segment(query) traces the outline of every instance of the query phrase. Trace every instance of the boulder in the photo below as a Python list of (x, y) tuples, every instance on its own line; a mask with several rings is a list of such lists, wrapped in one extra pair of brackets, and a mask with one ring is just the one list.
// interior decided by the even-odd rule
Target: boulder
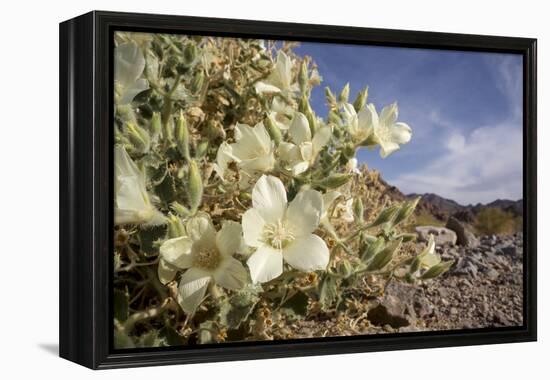
[(473, 233), (467, 229), (466, 225), (456, 218), (451, 216), (448, 220), (445, 227), (455, 232), (457, 236), (457, 244), (462, 246), (469, 247), (476, 247), (479, 245), (479, 241)]
[(417, 233), (419, 242), (427, 242), (429, 239), (429, 235), (434, 235), (434, 238), (436, 245), (444, 245), (446, 244), (451, 245), (455, 245), (457, 241), (457, 236), (454, 231), (444, 227), (428, 226), (419, 226), (415, 228), (415, 232)]

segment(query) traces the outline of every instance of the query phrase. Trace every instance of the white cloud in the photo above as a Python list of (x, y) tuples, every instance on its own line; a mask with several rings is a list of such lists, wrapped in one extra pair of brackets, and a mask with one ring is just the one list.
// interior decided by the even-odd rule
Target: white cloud
[(459, 130), (454, 130), (447, 136), (447, 140), (442, 142), (447, 148), (444, 154), (435, 158), (430, 164), (412, 173), (401, 175), (389, 181), (406, 193), (417, 193), (434, 192), (441, 196), (452, 199), (463, 204), (467, 204), (480, 202), (484, 203), (492, 201), (498, 198), (515, 199), (522, 198), (522, 137), (521, 124), (513, 123), (500, 124), (502, 125), (474, 129), (468, 136), (464, 136)]

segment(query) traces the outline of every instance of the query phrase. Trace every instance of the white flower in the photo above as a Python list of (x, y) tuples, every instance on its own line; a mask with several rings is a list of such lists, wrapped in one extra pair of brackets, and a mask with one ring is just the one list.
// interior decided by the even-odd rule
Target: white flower
[(400, 122), (396, 122), (398, 115), (398, 108), (396, 102), (383, 108), (379, 117), (373, 104), (370, 104), (363, 109), (370, 111), (370, 119), (372, 124), (374, 141), (380, 145), (380, 156), (384, 158), (399, 149), (399, 145), (407, 143), (410, 141), (412, 134), (412, 130), (407, 124)]
[(323, 202), (321, 194), (314, 190), (306, 190), (298, 193), (294, 199), (288, 205), (285, 189), (282, 182), (276, 177), (263, 175), (254, 186), (252, 193), (252, 202), (253, 208), (248, 210), (243, 215), (242, 221), (245, 244), (257, 249), (249, 258), (247, 262), (253, 283), (269, 281), (279, 276), (283, 271), (283, 259), (293, 268), (305, 272), (325, 269), (329, 260), (329, 251), (325, 242), (318, 236), (312, 233), (318, 227), (323, 207)]
[(137, 94), (149, 88), (147, 80), (141, 77), (145, 67), (145, 59), (138, 45), (134, 43), (131, 42), (118, 45), (115, 49), (114, 70), (114, 74), (116, 101), (117, 105), (124, 105), (130, 103)]
[(369, 107), (365, 107), (357, 113), (353, 105), (345, 102), (342, 106), (342, 116), (350, 134), (355, 142), (360, 143), (366, 140), (371, 134), (373, 130), (372, 114), (371, 110), (367, 109)]
[(430, 233), (429, 240), (427, 246), (424, 251), (417, 256), (418, 261), (419, 259), (420, 268), (424, 269), (428, 269), (440, 263), (442, 258), (435, 252), (435, 245), (434, 236)]
[(292, 117), (294, 113), (294, 108), (293, 108), (285, 102), (276, 97), (272, 99), (271, 110), (268, 115), (271, 120), (279, 129), (284, 130), (288, 130)]
[(275, 165), (274, 150), (274, 143), (271, 139), (263, 123), (259, 123), (253, 128), (245, 124), (237, 123), (235, 130), (235, 136), (236, 142), (232, 144), (222, 143), (218, 150), (217, 157), (217, 161), (215, 169), (220, 177), (224, 178), (224, 175), (230, 162), (235, 162), (246, 178), (249, 178), (259, 173), (263, 173), (271, 171)]
[[(178, 302), (186, 313), (192, 314), (203, 300), (210, 284), (216, 284), (226, 289), (235, 290), (242, 288), (247, 280), (247, 272), (243, 265), (232, 256), (241, 247), (242, 237), (242, 229), (239, 223), (225, 220), (220, 231), (216, 231), (209, 217), (205, 214), (200, 214), (188, 220), (186, 224), (186, 231), (187, 235), (165, 241), (160, 248), (161, 263), (179, 269), (186, 269), (180, 279), (178, 290)], [(174, 277), (170, 273), (167, 278)]]
[(156, 225), (165, 223), (166, 219), (162, 213), (158, 211), (152, 203), (146, 188), (146, 178), (129, 156), (123, 146), (117, 145), (115, 149), (114, 163), (115, 167), (115, 225), (128, 224), (133, 224)]
[[(329, 218), (334, 217), (340, 220), (350, 223), (354, 221), (353, 206), (353, 197), (343, 202), (340, 199), (342, 195), (339, 191), (327, 191), (323, 196), (323, 212), (321, 218), (321, 222), (324, 226), (329, 227), (330, 223)], [(334, 201), (336, 203), (333, 207)]]
[(278, 149), (281, 160), (285, 162), (294, 175), (298, 175), (304, 172), (314, 164), (316, 158), (322, 149), (329, 142), (332, 133), (329, 126), (323, 126), (312, 136), (308, 121), (305, 115), (299, 112), (295, 112), (289, 128), (289, 133), (292, 143), (286, 142), (281, 142)]
[(294, 92), (298, 90), (296, 83), (292, 83), (292, 60), (283, 51), (279, 51), (277, 57), (274, 69), (264, 83), (263, 81), (255, 83), (255, 88), (258, 94), (267, 93), (277, 93), (281, 92), (286, 95)]

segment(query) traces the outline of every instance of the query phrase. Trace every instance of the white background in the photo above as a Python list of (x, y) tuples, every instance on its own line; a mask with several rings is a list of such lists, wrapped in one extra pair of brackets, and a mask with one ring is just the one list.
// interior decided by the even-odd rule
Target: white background
[[(40, 377), (82, 379), (94, 377), (117, 379), (183, 378), (188, 379), (228, 378), (253, 379), (338, 379), (343, 377), (363, 379), (386, 378), (428, 379), (437, 378), (453, 379), (482, 378), (500, 379), (539, 378), (550, 375), (549, 360), (548, 299), (549, 287), (547, 258), (550, 205), (545, 196), (548, 190), (550, 155), (550, 134), (546, 128), (549, 81), (550, 27), (544, 1), (452, 1), (391, 0), (363, 1), (339, 0), (330, 2), (286, 0), (272, 1), (161, 1), (75, 1), (63, 3), (16, 0), (4, 2), (1, 10), (0, 109), (0, 162), (2, 207), (0, 211), (2, 230), (0, 285), (0, 351), (0, 377), (7, 379)], [(58, 321), (58, 22), (94, 9), (268, 20), (448, 32), (535, 37), (539, 39), (538, 123), (539, 203), (539, 342), (532, 343), (331, 356), (161, 367), (93, 372), (57, 357)]]

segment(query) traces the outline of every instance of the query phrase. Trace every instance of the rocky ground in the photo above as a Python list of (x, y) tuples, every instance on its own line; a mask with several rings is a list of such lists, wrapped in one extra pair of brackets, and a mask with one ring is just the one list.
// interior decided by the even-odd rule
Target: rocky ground
[(468, 329), (522, 325), (523, 291), (523, 238), (521, 233), (509, 236), (486, 236), (466, 242), (469, 246), (457, 245), (452, 242), (438, 246), (438, 250), (444, 260), (454, 259), (455, 263), (451, 269), (439, 278), (414, 285), (393, 281), (389, 283), (383, 297), (364, 300), (369, 305), (356, 315), (328, 315), (320, 319), (303, 320), (290, 327), (292, 337), (298, 338), (404, 332)]
[(396, 331), (407, 331), (465, 329), (492, 327), (517, 326), (522, 324), (523, 292), (523, 242), (522, 233), (510, 236), (486, 236), (481, 238), (478, 245), (474, 247), (454, 246), (447, 245), (438, 247), (443, 259), (454, 259), (455, 263), (449, 272), (434, 280), (425, 282), (419, 286), (412, 286), (395, 282), (390, 284), (383, 299), (379, 301), (379, 306), (369, 313), (371, 321), (378, 325), (384, 325), (384, 317), (389, 322), (398, 321), (389, 325)]

